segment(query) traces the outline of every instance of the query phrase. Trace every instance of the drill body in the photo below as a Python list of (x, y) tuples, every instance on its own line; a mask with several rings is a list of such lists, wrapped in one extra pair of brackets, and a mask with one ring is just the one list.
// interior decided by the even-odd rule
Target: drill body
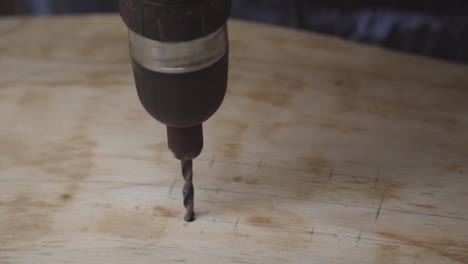
[[(200, 154), (203, 147), (203, 134), (202, 123), (212, 116), (220, 106), (225, 95), (227, 84), (228, 62), (228, 39), (226, 22), (229, 16), (231, 4), (231, 0), (120, 0), (120, 13), (125, 23), (128, 27), (130, 53), (138, 96), (142, 104), (149, 114), (167, 126), (168, 146), (176, 158), (182, 161), (183, 172), (185, 180), (191, 185), (191, 161)], [(184, 187), (184, 205), (187, 197), (191, 192)], [(193, 212), (193, 186), (191, 186), (192, 206)]]
[(227, 84), (228, 60), (228, 43), (226, 23), (230, 10), (231, 0), (120, 0), (120, 7), (121, 15), (129, 30), (130, 55), (132, 59), (135, 82), (139, 98), (145, 109), (155, 118), (167, 126), (169, 147), (177, 159), (193, 159), (200, 154), (203, 144), (202, 123), (215, 113), (223, 101)]

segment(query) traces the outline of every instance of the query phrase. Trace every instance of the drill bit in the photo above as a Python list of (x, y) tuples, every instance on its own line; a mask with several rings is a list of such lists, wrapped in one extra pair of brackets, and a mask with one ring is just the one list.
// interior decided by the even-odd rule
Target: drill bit
[(183, 177), (185, 181), (185, 183), (183, 187), (183, 202), (184, 206), (186, 209), (186, 213), (184, 219), (187, 222), (191, 222), (195, 220), (194, 205), (194, 190), (192, 181), (193, 173), (193, 161), (189, 159), (183, 159), (182, 161), (181, 159), (182, 173)]

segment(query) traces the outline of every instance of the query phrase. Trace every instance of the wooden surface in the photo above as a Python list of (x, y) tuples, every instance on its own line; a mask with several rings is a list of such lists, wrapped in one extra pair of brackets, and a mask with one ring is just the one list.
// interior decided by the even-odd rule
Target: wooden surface
[(181, 188), (182, 180), (177, 163), (167, 151), (164, 127), (150, 118), (137, 99), (128, 57), (125, 27), (117, 15), (49, 18), (2, 18), (0, 25), (0, 263), (334, 263), (468, 263), (468, 67), (362, 46), (323, 36), (236, 21), (230, 22), (231, 64), (228, 93), (222, 108), (205, 124), (206, 142), (203, 154), (195, 163), (197, 221), (189, 224), (182, 222)]

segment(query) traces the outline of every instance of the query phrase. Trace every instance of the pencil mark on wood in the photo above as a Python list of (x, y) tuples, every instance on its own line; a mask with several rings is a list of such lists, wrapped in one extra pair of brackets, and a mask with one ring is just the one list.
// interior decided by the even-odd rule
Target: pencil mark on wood
[(177, 182), (177, 180), (174, 180), (170, 187), (168, 195), (168, 197), (170, 197)]
[[(320, 232), (314, 231), (313, 234), (321, 235), (326, 236), (337, 238), (338, 237), (353, 239), (358, 240), (368, 241), (382, 243), (394, 244), (408, 246), (417, 246), (417, 244), (411, 243), (407, 243), (399, 241), (393, 240), (374, 238), (368, 238), (360, 236), (355, 236), (342, 234), (340, 235), (336, 233), (322, 232)], [(361, 230), (360, 233), (362, 232)], [(311, 234), (312, 236), (312, 231)]]
[(379, 206), (376, 213), (375, 219), (376, 223), (378, 219), (381, 211), (385, 195), (387, 189), (385, 189), (382, 194), (382, 195)]
[(258, 163), (246, 162), (242, 162), (237, 160), (233, 161), (225, 160), (216, 160), (217, 163), (221, 163), (226, 164), (233, 166), (242, 166), (257, 167), (258, 165)]
[(328, 181), (331, 181), (333, 179), (334, 173), (334, 167), (332, 167), (329, 174), (329, 178)]
[[(302, 197), (297, 197), (264, 193), (259, 193), (243, 191), (238, 191), (226, 189), (219, 189), (200, 187), (196, 187), (195, 190), (200, 191), (206, 191), (218, 193), (221, 192), (242, 195), (249, 195), (261, 197), (267, 197), (277, 199), (285, 199), (299, 201), (308, 200), (312, 202), (333, 205), (343, 206), (343, 208), (361, 208), (378, 210), (379, 208), (374, 206), (369, 206), (357, 204), (348, 204), (332, 201), (317, 199), (315, 198), (310, 200)], [(135, 182), (116, 181), (92, 180), (81, 180), (80, 184), (122, 184), (132, 186), (151, 186), (161, 188), (170, 188), (170, 185), (153, 183)], [(388, 211), (406, 214), (421, 215), (434, 217), (464, 221), (468, 221), (468, 218), (444, 215), (423, 213), (387, 208), (380, 208), (381, 211)], [(3, 183), (35, 183), (39, 184), (60, 183), (73, 183), (73, 180), (0, 180)]]
[(381, 175), (380, 172), (377, 177), (375, 179), (373, 187), (376, 188), (378, 183), (379, 183)]
[(354, 247), (358, 248), (361, 237), (362, 230), (361, 232), (360, 230), (358, 237), (357, 236), (356, 246)]
[(262, 166), (263, 160), (263, 158), (262, 156), (259, 160), (257, 168), (257, 172)]
[[(262, 167), (274, 169), (287, 171), (294, 172), (310, 173), (313, 170), (307, 169), (294, 168), (279, 166), (275, 165), (271, 165), (263, 164)], [(247, 162), (246, 164), (248, 164)]]
[[(127, 159), (131, 159), (145, 161), (154, 162), (154, 158), (150, 157), (133, 155), (119, 155), (104, 153), (95, 152), (93, 156), (98, 156), (106, 158)], [(284, 170), (289, 172), (306, 173), (314, 172), (314, 169), (305, 169), (289, 167), (274, 165), (266, 164), (262, 164), (262, 167), (273, 169)], [(241, 161), (220, 160), (216, 158), (209, 161), (211, 162), (217, 162), (230, 165), (237, 166), (241, 166), (258, 167), (258, 163), (256, 163)], [(386, 178), (379, 174), (379, 181), (386, 180), (398, 183), (410, 184), (420, 186), (425, 186), (437, 188), (441, 188), (441, 185), (422, 184), (417, 182), (397, 180), (390, 178)], [(333, 171), (333, 176), (338, 176), (362, 179), (371, 179), (375, 180), (375, 177), (359, 175), (351, 174), (340, 172)], [(202, 160), (204, 159), (198, 158)]]
[(365, 238), (361, 237), (361, 240), (366, 241), (376, 242), (380, 243), (384, 243), (400, 245), (407, 246), (417, 246), (414, 244), (406, 243), (398, 241), (395, 241), (383, 239), (371, 238)]
[(338, 176), (354, 178), (371, 179), (375, 178), (374, 177), (358, 175), (353, 174), (349, 174), (341, 172), (334, 172), (334, 175)]
[(338, 241), (336, 242), (341, 242), (340, 235), (337, 233), (335, 233), (331, 235)]
[(408, 211), (402, 210), (392, 209), (388, 208), (384, 208), (381, 210), (388, 211), (401, 213), (408, 214), (421, 215), (435, 217), (446, 219), (459, 220), (464, 221), (468, 221), (468, 218), (458, 217), (453, 216), (449, 216), (434, 214), (425, 213)]
[(212, 167), (214, 165), (216, 158), (216, 154), (213, 154), (212, 158), (209, 164), (209, 167)]
[(312, 230), (310, 232), (310, 239), (311, 241), (314, 234), (314, 232), (315, 226), (312, 226)]
[(238, 217), (235, 223), (234, 228), (234, 232), (236, 232), (240, 217)]

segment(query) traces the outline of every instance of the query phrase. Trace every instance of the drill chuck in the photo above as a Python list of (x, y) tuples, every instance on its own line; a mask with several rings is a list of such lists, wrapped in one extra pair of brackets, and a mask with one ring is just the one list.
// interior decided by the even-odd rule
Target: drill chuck
[(228, 49), (227, 30), (225, 25), (224, 25), (216, 31), (206, 36), (192, 40), (179, 42), (162, 42), (146, 38), (129, 29), (129, 37), (130, 55), (135, 62), (147, 69), (157, 72), (172, 74), (179, 74), (198, 71), (209, 67), (217, 62), (226, 54)]

